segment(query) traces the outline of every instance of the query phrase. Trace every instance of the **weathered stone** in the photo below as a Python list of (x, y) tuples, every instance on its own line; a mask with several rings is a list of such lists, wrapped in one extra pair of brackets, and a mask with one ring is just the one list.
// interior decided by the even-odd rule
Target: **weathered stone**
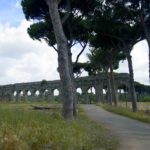
[[(19, 83), (7, 85), (0, 86), (0, 100), (4, 101), (17, 100), (15, 101), (26, 100), (50, 100), (54, 98), (54, 93), (52, 92), (56, 89), (58, 89), (61, 95), (61, 85), (59, 80), (54, 80), (56, 81), (46, 81), (46, 84), (41, 84), (42, 81), (40, 82)], [(103, 100), (103, 94), (102, 89), (104, 89), (104, 86), (107, 86), (107, 79), (105, 75), (103, 74), (99, 74), (101, 75), (87, 77), (83, 77), (75, 79), (75, 83), (76, 89), (80, 87), (82, 91), (82, 95), (84, 99), (84, 102), (87, 103), (89, 102), (88, 98), (88, 94), (87, 92), (90, 87), (94, 87), (95, 88), (96, 96), (96, 100), (98, 101)], [(115, 82), (115, 83), (117, 86), (122, 85), (127, 85), (125, 86), (129, 87), (129, 75), (126, 73), (120, 73), (122, 74), (117, 74), (114, 76)], [(36, 91), (39, 91), (39, 95), (35, 95)], [(31, 95), (27, 95), (29, 91)], [(45, 93), (46, 90), (46, 95)], [(14, 94), (15, 92), (15, 96)]]

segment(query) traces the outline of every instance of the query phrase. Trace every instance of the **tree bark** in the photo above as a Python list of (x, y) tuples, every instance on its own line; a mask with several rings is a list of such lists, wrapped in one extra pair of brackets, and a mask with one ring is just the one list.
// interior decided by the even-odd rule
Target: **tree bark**
[(96, 93), (96, 103), (104, 102), (103, 101), (103, 88), (101, 84), (102, 83), (98, 83), (98, 84), (95, 88), (95, 93), (96, 91), (95, 95)]
[(149, 58), (148, 56), (149, 60), (149, 82), (150, 80), (150, 39), (149, 35), (146, 39), (148, 44), (149, 54)]
[(112, 64), (110, 67), (110, 79), (111, 85), (112, 97), (112, 101), (113, 101), (115, 106), (117, 106), (117, 100), (116, 91), (114, 79), (113, 71)]
[(107, 100), (110, 105), (112, 105), (112, 95), (111, 86), (110, 77), (107, 69), (106, 73), (107, 77), (107, 90), (108, 98), (107, 96), (108, 99)]
[(73, 86), (74, 84), (73, 89), (73, 116), (76, 117), (77, 115), (77, 99), (76, 90), (75, 86), (76, 88), (75, 83), (73, 71), (73, 67), (72, 56), (71, 49), (69, 46), (68, 51), (69, 55), (68, 53), (69, 57), (70, 65), (70, 73), (72, 78)]
[(132, 109), (134, 113), (135, 112), (137, 111), (137, 103), (135, 90), (134, 83), (134, 75), (133, 70), (132, 59), (132, 55), (131, 57), (130, 53), (128, 53), (127, 58), (129, 71), (130, 79), (130, 88), (129, 86), (130, 90), (130, 93), (132, 105)]
[(66, 37), (64, 33), (58, 9), (58, 1), (56, 0), (45, 0), (48, 6), (50, 15), (52, 21), (53, 27), (58, 49), (58, 69), (61, 81), (62, 91), (63, 109), (63, 114), (64, 118), (68, 119), (72, 119), (74, 118), (74, 114), (75, 108), (73, 108), (74, 104), (73, 99), (74, 101), (74, 90), (75, 90), (73, 78), (72, 72), (71, 68), (72, 69), (69, 56), (68, 49), (68, 45)]

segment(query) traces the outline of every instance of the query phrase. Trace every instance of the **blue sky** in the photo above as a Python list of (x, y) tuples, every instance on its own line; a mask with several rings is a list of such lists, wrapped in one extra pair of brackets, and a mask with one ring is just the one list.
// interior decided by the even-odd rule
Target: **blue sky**
[(19, 25), (20, 22), (24, 17), (20, 4), (20, 1), (22, 0), (1, 0), (0, 7), (0, 22), (3, 23), (10, 23), (10, 24), (15, 26)]
[[(51, 48), (47, 46), (45, 42), (34, 41), (28, 36), (27, 31), (28, 26), (29, 27), (30, 23), (26, 21), (20, 5), (21, 0), (1, 0), (0, 11), (0, 85), (5, 84), (36, 81), (40, 81), (44, 79), (48, 80), (52, 80), (59, 79), (59, 76), (56, 70), (58, 65), (57, 62), (57, 55), (55, 51)], [(135, 45), (132, 53), (133, 59), (133, 63), (135, 79), (137, 81), (145, 84), (149, 84), (148, 73), (148, 49), (146, 41), (143, 41)], [(120, 62), (120, 67), (118, 72), (129, 72), (126, 60), (124, 63)], [(79, 51), (79, 47), (74, 47), (72, 53), (73, 51), (73, 60)], [(86, 54), (87, 50), (80, 58), (80, 62), (84, 62), (87, 61)]]

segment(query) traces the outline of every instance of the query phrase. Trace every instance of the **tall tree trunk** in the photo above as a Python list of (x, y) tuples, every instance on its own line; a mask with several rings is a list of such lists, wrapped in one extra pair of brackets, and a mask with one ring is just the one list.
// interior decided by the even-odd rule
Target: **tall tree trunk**
[(108, 70), (104, 72), (106, 72), (107, 80), (107, 90), (108, 98), (107, 96), (108, 100), (108, 102), (111, 106), (112, 104), (112, 94), (111, 87), (110, 76), (108, 71)]
[(68, 47), (68, 53), (70, 62), (70, 66), (71, 70), (70, 68), (71, 73), (70, 71), (73, 81), (73, 86), (74, 84), (73, 89), (73, 116), (76, 117), (77, 115), (77, 98), (76, 89), (74, 77), (73, 71), (73, 67), (72, 56), (71, 49), (72, 48)]
[(60, 17), (58, 9), (58, 1), (56, 0), (45, 0), (48, 6), (50, 15), (52, 22), (55, 36), (57, 44), (58, 50), (58, 69), (61, 81), (62, 91), (63, 109), (63, 114), (64, 118), (69, 119), (73, 119), (74, 117), (73, 107), (74, 103), (73, 104), (74, 96), (74, 90), (75, 90), (73, 78), (71, 65), (69, 56), (68, 51), (68, 45), (66, 37), (64, 33)]
[(130, 53), (128, 53), (127, 56), (128, 65), (130, 78), (130, 88), (129, 86), (130, 90), (130, 95), (131, 93), (130, 97), (131, 95), (132, 108), (133, 112), (136, 112), (137, 110), (137, 103), (135, 91), (134, 82), (134, 75), (133, 70), (132, 59), (132, 55), (131, 57)]
[(150, 37), (149, 36), (146, 38), (147, 40), (149, 52), (149, 81), (150, 79)]
[(113, 101), (115, 106), (117, 106), (117, 100), (116, 91), (115, 84), (114, 80), (113, 69), (112, 65), (110, 65), (110, 79), (111, 85), (112, 97), (112, 101)]

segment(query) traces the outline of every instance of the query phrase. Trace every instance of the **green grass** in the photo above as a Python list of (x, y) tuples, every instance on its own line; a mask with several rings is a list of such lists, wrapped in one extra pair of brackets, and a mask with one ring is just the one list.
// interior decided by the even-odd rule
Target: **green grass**
[[(106, 129), (99, 125), (91, 121), (85, 117), (83, 112), (81, 110), (79, 116), (76, 120), (71, 121), (67, 121), (63, 119), (61, 115), (60, 110), (55, 111), (33, 110), (31, 106), (29, 106), (33, 103), (0, 103), (0, 149), (5, 150), (102, 150), (116, 150), (118, 145), (118, 140), (113, 137)], [(40, 103), (35, 103), (32, 105), (37, 105), (42, 104)], [(42, 103), (43, 106), (48, 104), (46, 103)]]
[(116, 107), (104, 104), (101, 104), (99, 105), (108, 111), (121, 115), (126, 116), (133, 119), (141, 121), (146, 123), (150, 123), (150, 114), (146, 113), (143, 111), (132, 112), (132, 110), (128, 108), (120, 107)]
[[(138, 110), (143, 111), (150, 111), (150, 102), (137, 102), (137, 104)], [(130, 102), (118, 102), (118, 106), (126, 108), (132, 109), (132, 103)]]

